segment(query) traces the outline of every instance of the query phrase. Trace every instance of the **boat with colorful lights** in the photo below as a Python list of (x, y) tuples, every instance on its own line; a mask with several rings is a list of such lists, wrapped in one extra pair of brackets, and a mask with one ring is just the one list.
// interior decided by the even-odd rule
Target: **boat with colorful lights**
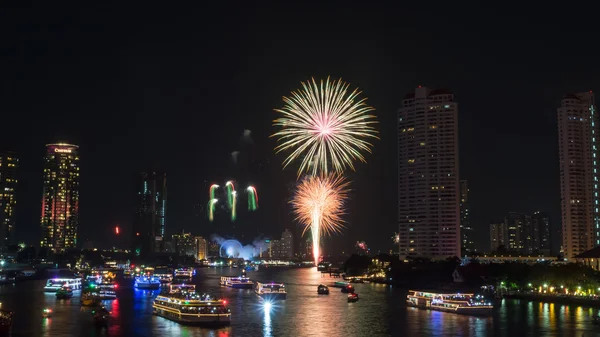
[(192, 279), (192, 278), (194, 274), (194, 269), (192, 268), (179, 268), (175, 270), (174, 275), (174, 279), (181, 280), (187, 280)]
[(139, 276), (135, 278), (134, 286), (139, 289), (156, 290), (160, 288), (161, 284), (160, 280), (156, 277), (152, 276)]
[(99, 292), (97, 288), (90, 286), (90, 287), (86, 289), (82, 292), (81, 299), (81, 304), (84, 306), (96, 306), (100, 305), (101, 301), (99, 294)]
[(68, 286), (63, 286), (55, 294), (57, 299), (70, 299), (73, 295), (73, 290)]
[(158, 316), (183, 324), (210, 326), (220, 326), (229, 325), (231, 321), (231, 312), (227, 305), (227, 300), (213, 298), (209, 295), (196, 293), (194, 285), (171, 285), (168, 290), (156, 297), (153, 303), (153, 313)]
[(256, 282), (255, 292), (261, 297), (265, 299), (286, 299), (287, 295), (285, 287), (283, 283), (276, 283), (272, 282), (270, 283), (266, 283)]
[(81, 289), (82, 286), (81, 279), (77, 278), (51, 278), (53, 279), (48, 279), (43, 291), (50, 292), (55, 292), (62, 288), (63, 286), (67, 286), (74, 290)]
[(416, 307), (422, 309), (436, 310), (441, 311), (461, 314), (474, 315), (490, 315), (494, 307), (491, 302), (481, 295), (477, 295), (468, 293), (441, 293), (416, 290), (409, 290), (406, 301), (408, 306)]
[(119, 285), (114, 282), (108, 281), (104, 281), (97, 285), (99, 291), (99, 295), (100, 299), (105, 300), (112, 300), (117, 298), (116, 288), (117, 290), (118, 286)]
[(223, 286), (238, 289), (252, 289), (254, 286), (254, 282), (247, 277), (243, 276), (235, 277), (222, 276), (220, 281), (220, 285)]
[(171, 283), (173, 280), (173, 271), (172, 269), (165, 266), (156, 266), (154, 270), (154, 274), (153, 276), (157, 277), (161, 283), (165, 284), (166, 283)]

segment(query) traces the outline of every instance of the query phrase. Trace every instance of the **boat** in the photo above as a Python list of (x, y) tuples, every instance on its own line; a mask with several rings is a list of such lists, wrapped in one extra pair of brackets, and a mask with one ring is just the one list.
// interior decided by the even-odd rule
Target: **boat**
[(231, 277), (223, 276), (220, 281), (220, 285), (223, 286), (238, 289), (251, 289), (254, 287), (254, 283), (247, 277), (243, 276), (235, 277)]
[(161, 284), (159, 279), (153, 276), (140, 276), (135, 278), (135, 281), (134, 286), (139, 289), (156, 290), (160, 288)]
[(354, 293), (350, 293), (347, 298), (347, 301), (350, 302), (357, 302), (359, 299), (358, 294)]
[(175, 270), (174, 274), (174, 278), (177, 279), (190, 279), (192, 278), (194, 273), (194, 269), (192, 268), (179, 268)]
[(102, 300), (109, 300), (116, 299), (117, 297), (116, 288), (117, 290), (118, 286), (115, 282), (110, 282), (105, 280), (101, 283), (97, 285), (97, 287), (99, 294), (99, 298)]
[(13, 316), (13, 312), (9, 310), (1, 309), (0, 310), (0, 334), (3, 335), (8, 335), (11, 329)]
[(173, 272), (170, 268), (162, 266), (157, 266), (154, 271), (154, 276), (158, 278), (160, 282), (164, 284), (167, 283), (171, 283), (173, 280)]
[(477, 315), (488, 315), (492, 313), (493, 308), (493, 304), (480, 295), (457, 293), (440, 293), (415, 290), (409, 290), (407, 297), (407, 305), (423, 309), (435, 310), (460, 314)]
[(206, 294), (200, 295), (190, 288), (178, 288), (172, 286), (168, 293), (161, 294), (154, 299), (153, 306), (153, 314), (176, 322), (182, 324), (212, 326), (222, 326), (229, 325), (231, 321), (231, 312), (227, 306), (227, 301), (220, 299), (215, 299)]
[(109, 317), (110, 313), (105, 307), (101, 307), (101, 308), (97, 310), (93, 310), (92, 313), (95, 325), (104, 327), (108, 325)]
[(67, 286), (74, 290), (81, 289), (82, 286), (81, 279), (77, 278), (54, 278), (52, 279), (48, 279), (45, 288), (44, 286), (44, 291), (49, 292), (55, 292), (62, 288), (63, 286)]
[(343, 288), (348, 286), (350, 284), (347, 282), (346, 282), (339, 281), (335, 282), (332, 286), (336, 288)]
[(59, 299), (70, 299), (73, 295), (73, 290), (68, 286), (64, 286), (56, 292), (56, 298)]
[(354, 293), (355, 291), (354, 287), (352, 285), (348, 285), (346, 286), (341, 288), (341, 292), (344, 293)]
[(285, 288), (284, 284), (280, 283), (264, 283), (256, 282), (255, 292), (263, 298), (268, 299), (286, 299), (287, 294)]
[(194, 293), (195, 291), (195, 285), (191, 284), (170, 284), (169, 287), (168, 293), (170, 294), (186, 292)]
[(81, 299), (81, 304), (84, 306), (96, 306), (100, 305), (101, 301), (100, 297), (99, 292), (95, 287), (90, 287), (82, 292)]
[(318, 294), (327, 295), (329, 295), (329, 289), (326, 285), (320, 284), (318, 287)]
[(52, 314), (52, 310), (48, 308), (44, 308), (46, 309), (43, 309), (42, 313), (42, 317), (45, 318), (50, 318)]

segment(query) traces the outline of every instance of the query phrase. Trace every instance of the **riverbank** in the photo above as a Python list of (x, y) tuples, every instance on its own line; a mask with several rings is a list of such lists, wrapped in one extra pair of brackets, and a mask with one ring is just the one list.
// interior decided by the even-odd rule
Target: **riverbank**
[(592, 299), (583, 297), (568, 296), (546, 295), (527, 293), (514, 293), (504, 295), (504, 298), (517, 299), (542, 302), (561, 304), (574, 305), (578, 305), (591, 307), (600, 308), (600, 300), (596, 299)]

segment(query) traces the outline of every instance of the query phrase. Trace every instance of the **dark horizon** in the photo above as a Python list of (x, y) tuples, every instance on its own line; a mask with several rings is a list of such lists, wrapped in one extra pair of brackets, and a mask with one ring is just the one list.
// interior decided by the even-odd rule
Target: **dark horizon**
[[(281, 170), (284, 156), (273, 154), (273, 109), (283, 106), (281, 98), (310, 78), (340, 77), (361, 89), (378, 116), (380, 139), (374, 142), (373, 154), (366, 154), (367, 164), (357, 164), (357, 172), (348, 172), (352, 191), (347, 206), (347, 230), (332, 239), (333, 251), (350, 251), (356, 241), (366, 241), (373, 252), (395, 249), (390, 238), (397, 229), (396, 115), (404, 95), (419, 85), (452, 90), (458, 103), (460, 178), (469, 182), (471, 212), (477, 250), (488, 250), (490, 220), (500, 220), (509, 212), (548, 212), (551, 216), (554, 249), (560, 222), (560, 193), (556, 110), (563, 94), (600, 89), (598, 64), (594, 54), (585, 50), (596, 35), (587, 14), (571, 8), (545, 8), (547, 14), (540, 16), (538, 6), (482, 8), (453, 5), (410, 4), (403, 8), (330, 2), (311, 6), (289, 3), (270, 6), (203, 4), (189, 10), (102, 4), (92, 7), (80, 5), (64, 7), (46, 2), (29, 8), (5, 8), (0, 15), (5, 41), (0, 48), (2, 83), (0, 106), (3, 115), (0, 148), (15, 151), (20, 159), (16, 240), (39, 245), (44, 144), (61, 141), (80, 145), (81, 171), (79, 245), (89, 239), (96, 244), (127, 245), (134, 214), (133, 174), (154, 170), (166, 172), (168, 178), (167, 234), (185, 231), (207, 236), (231, 224), (223, 216), (211, 224), (203, 214), (210, 183), (230, 181), (257, 186), (260, 203), (258, 212), (241, 211), (235, 224), (236, 235), (245, 243), (260, 235), (277, 237), (287, 228), (300, 233), (287, 204), (296, 181), (295, 167)], [(114, 228), (118, 224), (124, 233), (115, 241)]]

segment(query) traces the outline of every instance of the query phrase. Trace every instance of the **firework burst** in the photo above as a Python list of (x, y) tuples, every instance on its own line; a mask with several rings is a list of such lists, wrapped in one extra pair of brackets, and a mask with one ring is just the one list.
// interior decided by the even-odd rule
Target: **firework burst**
[(208, 203), (207, 207), (208, 213), (208, 217), (210, 222), (211, 220), (211, 223), (214, 219), (215, 205), (217, 204), (218, 200), (219, 199), (211, 199)]
[(291, 202), (297, 221), (304, 225), (303, 235), (310, 229), (313, 243), (313, 254), (316, 265), (320, 255), (320, 239), (321, 235), (339, 232), (344, 228), (343, 221), (341, 217), (344, 213), (344, 202), (348, 192), (347, 188), (348, 184), (341, 175), (332, 175), (328, 176), (306, 176), (299, 184), (295, 194)]
[(271, 136), (278, 138), (279, 145), (274, 149), (278, 152), (294, 149), (283, 163), (284, 168), (297, 159), (302, 159), (298, 172), (298, 178), (304, 171), (316, 176), (318, 171), (327, 175), (331, 167), (336, 173), (341, 173), (347, 167), (354, 169), (353, 162), (357, 160), (365, 163), (365, 159), (361, 152), (365, 151), (370, 153), (372, 144), (368, 142), (368, 138), (378, 138), (374, 125), (376, 121), (374, 115), (368, 114), (375, 109), (366, 104), (366, 98), (359, 99), (361, 92), (356, 89), (350, 92), (349, 85), (341, 80), (321, 80), (319, 86), (313, 77), (312, 81), (302, 82), (302, 90), (291, 92), (291, 97), (282, 98), (285, 104), (283, 108), (274, 110), (284, 115), (274, 121), (273, 126), (282, 128)]
[(248, 186), (246, 190), (248, 194), (248, 210), (253, 211), (255, 211), (258, 207), (258, 195), (255, 187), (251, 186)]

